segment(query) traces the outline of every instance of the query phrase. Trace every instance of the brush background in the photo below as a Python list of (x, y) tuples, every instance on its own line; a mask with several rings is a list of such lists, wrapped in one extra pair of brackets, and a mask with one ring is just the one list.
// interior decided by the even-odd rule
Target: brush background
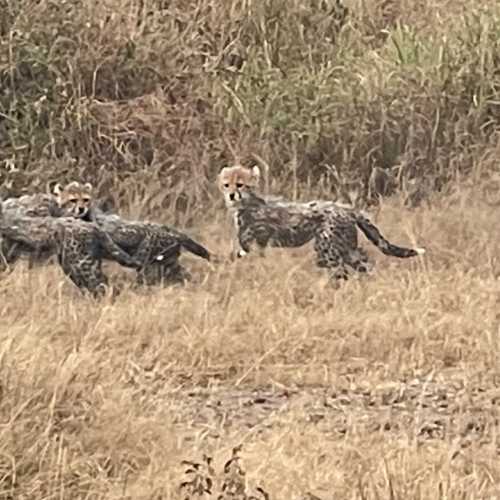
[[(313, 263), (311, 248), (269, 251), (267, 257), (210, 265), (189, 256), (182, 258), (195, 277), (185, 288), (130, 290), (131, 274), (109, 264), (112, 279), (126, 288), (114, 302), (83, 299), (55, 265), (29, 272), (23, 264), (0, 280), (0, 499), (177, 499), (184, 470), (179, 461), (208, 454), (220, 465), (240, 442), (249, 491), (260, 485), (274, 498), (303, 498), (309, 492), (321, 498), (495, 498), (500, 495), (500, 443), (498, 434), (500, 302), (498, 136), (500, 116), (500, 8), (497, 1), (449, 0), (345, 0), (351, 12), (341, 30), (326, 0), (128, 1), (0, 0), (0, 183), (3, 196), (45, 190), (47, 182), (77, 180), (89, 181), (125, 215), (167, 222), (186, 229), (214, 252), (227, 256), (230, 248), (230, 225), (214, 180), (223, 165), (258, 163), (265, 172), (263, 190), (293, 199), (340, 198), (354, 189), (386, 236), (396, 243), (426, 246), (426, 257), (403, 261), (384, 257), (366, 243), (377, 263), (375, 275), (334, 290)], [(373, 166), (400, 172), (392, 195), (376, 205), (367, 188)]]

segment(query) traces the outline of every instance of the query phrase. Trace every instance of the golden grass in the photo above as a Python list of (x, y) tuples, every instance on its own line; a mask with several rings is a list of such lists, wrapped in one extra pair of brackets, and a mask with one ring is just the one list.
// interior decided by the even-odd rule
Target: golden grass
[[(135, 218), (164, 213), (218, 253), (227, 253), (229, 230), (212, 180), (223, 165), (257, 162), (270, 177), (265, 181), (271, 192), (286, 190), (289, 197), (331, 196), (354, 184), (364, 199), (371, 168), (400, 169), (403, 195), (412, 181), (426, 204), (410, 211), (396, 198), (385, 204), (375, 218), (391, 241), (427, 246), (427, 256), (409, 261), (390, 259), (370, 249), (377, 262), (374, 275), (333, 289), (312, 262), (311, 248), (269, 251), (267, 257), (213, 265), (185, 256), (195, 280), (185, 288), (127, 289), (116, 300), (97, 303), (81, 296), (54, 265), (29, 272), (22, 266), (0, 280), (0, 499), (158, 499), (196, 497), (194, 490), (210, 475), (213, 498), (229, 498), (228, 488), (236, 488), (239, 496), (278, 499), (351, 498), (369, 499), (500, 498), (498, 419), (499, 348), (498, 209), (483, 202), (499, 198), (490, 174), (498, 170), (500, 4), (493, 0), (344, 0), (351, 12), (341, 30), (330, 12), (335, 0), (303, 0), (215, 1), (116, 0), (56, 3), (51, 0), (0, 1), (0, 191), (2, 196), (43, 190), (45, 181), (86, 180)], [(245, 482), (232, 483), (223, 466), (239, 443)], [(214, 458), (213, 470), (185, 475), (184, 458), (203, 463), (204, 453)], [(467, 175), (474, 186), (452, 188), (446, 196), (434, 194)], [(126, 285), (132, 278), (126, 271), (110, 266), (113, 280)], [(191, 492), (178, 486), (193, 480)], [(336, 166), (337, 178), (324, 165)]]
[[(239, 443), (248, 493), (261, 486), (272, 499), (305, 498), (357, 498), (364, 499), (497, 498), (500, 478), (498, 423), (500, 265), (497, 257), (500, 241), (497, 212), (483, 203), (477, 191), (457, 189), (455, 194), (409, 212), (396, 199), (384, 204), (376, 219), (384, 234), (397, 243), (417, 243), (429, 249), (425, 258), (398, 261), (369, 250), (377, 260), (375, 275), (333, 289), (312, 262), (311, 249), (269, 250), (265, 258), (254, 257), (212, 266), (188, 256), (183, 259), (195, 277), (187, 287), (135, 291), (127, 288), (118, 298), (97, 303), (81, 296), (54, 265), (29, 272), (21, 265), (1, 281), (0, 326), (0, 499), (152, 499), (187, 498), (177, 489), (186, 478), (182, 459), (202, 460), (203, 453), (214, 457), (214, 499), (224, 477), (222, 466)], [(214, 251), (225, 254), (229, 247), (223, 210), (210, 225), (193, 230)], [(127, 272), (116, 268), (112, 274), (114, 281), (131, 282)]]

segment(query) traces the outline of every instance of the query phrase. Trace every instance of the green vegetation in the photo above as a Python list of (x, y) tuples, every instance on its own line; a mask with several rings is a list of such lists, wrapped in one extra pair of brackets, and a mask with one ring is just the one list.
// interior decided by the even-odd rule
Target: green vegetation
[(335, 0), (228, 0), (223, 2), (148, 0), (64, 1), (0, 0), (0, 163), (4, 192), (18, 194), (22, 189), (32, 190), (49, 180), (82, 176), (98, 184), (117, 188), (133, 174), (137, 184), (174, 186), (195, 204), (206, 201), (206, 190), (221, 167), (229, 163), (259, 161), (270, 168), (272, 176), (316, 182), (327, 173), (324, 164), (335, 165), (343, 181), (366, 183), (373, 166), (384, 168), (403, 166), (405, 178), (425, 179), (431, 187), (439, 189), (459, 172), (469, 173), (492, 147), (500, 119), (500, 8), (497, 1), (347, 1), (348, 13), (339, 8)]

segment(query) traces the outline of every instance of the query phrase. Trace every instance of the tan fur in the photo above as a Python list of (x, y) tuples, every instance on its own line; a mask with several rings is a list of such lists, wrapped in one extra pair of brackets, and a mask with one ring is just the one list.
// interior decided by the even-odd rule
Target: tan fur
[(236, 211), (240, 203), (248, 193), (258, 188), (260, 180), (260, 170), (258, 166), (254, 166), (251, 168), (246, 168), (240, 165), (230, 167), (226, 167), (221, 170), (217, 179), (217, 184), (224, 197), (225, 203), (233, 220), (234, 228), (234, 233), (232, 239), (232, 255), (241, 257), (246, 253), (240, 246), (238, 240), (238, 223), (236, 215)]
[(59, 207), (63, 215), (82, 219), (87, 217), (91, 210), (93, 199), (93, 186), (89, 183), (84, 184), (76, 181), (72, 181), (64, 187), (57, 183), (54, 188), (54, 192)]
[(260, 169), (256, 166), (250, 169), (239, 165), (231, 167), (226, 167), (221, 170), (218, 176), (217, 182), (220, 190), (223, 194), (226, 205), (229, 208), (235, 207), (241, 199), (243, 199), (248, 191), (258, 187), (260, 179)]

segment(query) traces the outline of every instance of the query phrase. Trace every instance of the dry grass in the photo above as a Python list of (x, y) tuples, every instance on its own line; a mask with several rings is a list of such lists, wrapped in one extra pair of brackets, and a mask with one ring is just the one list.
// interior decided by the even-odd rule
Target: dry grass
[[(351, 11), (343, 26), (330, 12), (335, 0), (184, 0), (178, 3), (165, 0), (0, 0), (0, 187), (1, 195), (40, 191), (47, 181), (86, 180), (134, 217), (162, 219), (186, 228), (219, 254), (229, 250), (224, 211), (213, 180), (225, 164), (257, 162), (266, 174), (266, 189), (292, 198), (335, 197), (357, 185), (365, 202), (372, 166), (399, 174), (396, 193), (375, 216), (385, 234), (396, 242), (424, 244), (430, 251), (423, 259), (395, 261), (372, 252), (378, 262), (374, 276), (333, 289), (312, 263), (310, 249), (270, 251), (268, 256), (214, 266), (186, 257), (196, 279), (186, 287), (135, 291), (129, 288), (114, 301), (95, 302), (81, 297), (55, 266), (28, 272), (21, 266), (0, 280), (0, 498), (12, 500), (197, 498), (197, 488), (212, 480), (212, 497), (291, 499), (468, 499), (500, 497), (498, 418), (499, 384), (499, 298), (498, 171), (500, 116), (500, 13), (498, 0), (345, 0)], [(247, 475), (223, 469), (235, 446), (242, 444), (241, 463)], [(198, 474), (186, 473), (182, 459), (201, 463)], [(131, 277), (118, 268), (112, 279), (127, 284)], [(214, 457), (207, 469), (203, 455)]]
[[(402, 261), (377, 255), (376, 275), (333, 290), (311, 262), (311, 250), (288, 251), (270, 250), (267, 258), (254, 257), (209, 268), (205, 263), (185, 257), (196, 278), (187, 287), (140, 291), (126, 290), (112, 303), (82, 298), (54, 266), (29, 273), (21, 266), (1, 281), (1, 384), (0, 497), (15, 499), (95, 498), (146, 499), (196, 498), (195, 487), (178, 490), (180, 483), (192, 480), (181, 460), (201, 461), (204, 454), (214, 457), (213, 488), (214, 499), (227, 479), (222, 467), (234, 446), (242, 444), (243, 489), (261, 499), (260, 486), (272, 498), (381, 498), (494, 498), (498, 493), (499, 472), (498, 407), (499, 401), (499, 276), (497, 216), (482, 200), (477, 190), (457, 188), (452, 196), (435, 201), (431, 207), (407, 211), (396, 198), (383, 205), (376, 219), (387, 236), (400, 243), (417, 241), (430, 249), (425, 259)], [(214, 223), (198, 230), (211, 248), (222, 253), (229, 249), (221, 209)], [(129, 276), (118, 269), (113, 279), (127, 283)]]
[(81, 177), (93, 181), (104, 193), (111, 189), (118, 200), (131, 181), (149, 191), (161, 185), (164, 207), (175, 200), (177, 214), (208, 202), (211, 180), (223, 165), (257, 160), (297, 190), (307, 181), (316, 184), (320, 178), (332, 189), (324, 164), (335, 165), (343, 182), (359, 184), (364, 194), (372, 166), (388, 169), (400, 166), (403, 181), (415, 179), (431, 190), (440, 189), (458, 173), (470, 173), (495, 146), (500, 119), (500, 11), (497, 0), (384, 0), (344, 0), (350, 10), (343, 23), (331, 12), (336, 0), (232, 0), (228, 1), (186, 0), (179, 4), (165, 0), (92, 0), (59, 4), (51, 0), (0, 0), (0, 81), (0, 190), (8, 195), (42, 188), (45, 181)]

